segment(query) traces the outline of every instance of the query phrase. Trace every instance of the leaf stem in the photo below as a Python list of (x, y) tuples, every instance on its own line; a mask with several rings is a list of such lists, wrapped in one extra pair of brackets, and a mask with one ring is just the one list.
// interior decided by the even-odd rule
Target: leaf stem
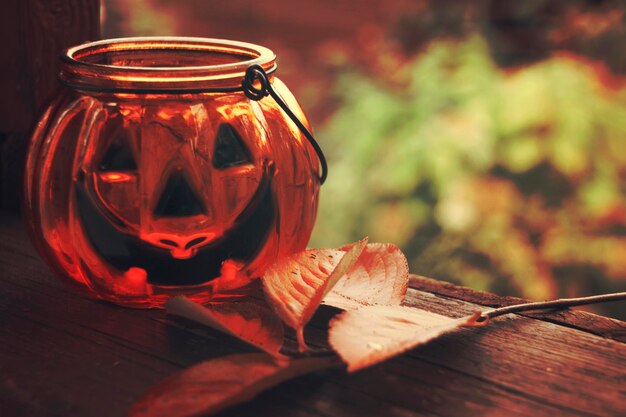
[(305, 340), (304, 335), (304, 327), (302, 326), (296, 329), (297, 340), (298, 344), (298, 351), (301, 353), (306, 352), (310, 350)]
[(626, 292), (619, 292), (617, 293), (613, 293), (591, 296), (575, 298), (568, 298), (542, 302), (536, 302), (520, 304), (497, 308), (488, 312), (483, 313), (480, 321), (497, 317), (502, 315), (527, 311), (551, 309), (560, 309), (583, 305), (587, 305), (597, 303), (615, 301), (626, 300)]

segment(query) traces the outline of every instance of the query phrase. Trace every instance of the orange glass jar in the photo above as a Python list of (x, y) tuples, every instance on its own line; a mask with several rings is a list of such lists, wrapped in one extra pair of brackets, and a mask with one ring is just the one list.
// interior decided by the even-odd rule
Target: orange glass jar
[(105, 40), (72, 47), (63, 54), (60, 78), (64, 88), (42, 115), (32, 138), (26, 166), (24, 213), (35, 246), (53, 270), (93, 296), (131, 307), (161, 307), (170, 296), (184, 294), (199, 302), (209, 301), (215, 292), (240, 288), (259, 276), (276, 257), (305, 249), (316, 217), (322, 155), (305, 127), (309, 124), (292, 94), (275, 75), (275, 54), (264, 47), (240, 42), (198, 38), (159, 37)]

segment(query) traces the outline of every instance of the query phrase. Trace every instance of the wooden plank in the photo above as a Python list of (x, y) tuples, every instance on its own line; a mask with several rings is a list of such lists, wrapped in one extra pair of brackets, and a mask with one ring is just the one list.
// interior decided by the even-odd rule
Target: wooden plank
[(26, 0), (4, 0), (3, 9), (0, 15), (0, 35), (3, 40), (0, 49), (3, 59), (3, 63), (0, 67), (0, 88), (3, 93), (0, 99), (0, 132), (4, 133), (11, 132), (19, 132), (27, 129), (32, 117), (33, 106), (31, 92), (29, 88), (28, 72), (25, 71), (26, 65), (26, 52), (24, 42), (25, 32), (22, 25), (22, 7)]
[(90, 40), (96, 40), (99, 36), (100, 0), (5, 0), (0, 15), (0, 35), (4, 41), (0, 44), (0, 53), (4, 58), (0, 71), (0, 136), (5, 136), (0, 142), (0, 183), (2, 191), (0, 195), (0, 207), (18, 209), (21, 184), (23, 161), (31, 128), (46, 102), (57, 88), (58, 56), (63, 49)]
[(0, 132), (24, 133), (29, 129), (40, 108), (57, 87), (58, 55), (64, 48), (90, 40), (96, 40), (99, 36), (99, 18), (100, 4), (99, 0), (5, 0), (3, 4), (3, 12), (0, 16), (0, 33), (4, 41), (0, 46), (0, 52), (8, 61), (0, 67), (0, 87), (3, 93), (0, 99)]
[[(555, 416), (616, 416), (626, 414), (626, 345), (591, 333), (529, 317), (512, 316), (495, 319), (489, 327), (463, 330), (379, 366), (351, 375), (336, 371), (319, 373), (290, 382), (222, 415), (243, 416), (289, 415), (300, 416), (449, 416), (468, 415)], [(66, 415), (123, 416), (133, 401), (152, 385), (170, 373), (208, 358), (250, 350), (241, 342), (217, 332), (154, 310), (131, 310), (81, 297), (68, 289), (52, 275), (34, 253), (17, 218), (0, 215), (0, 367), (0, 415)], [(431, 292), (409, 290), (407, 304), (458, 318), (483, 307), (474, 302), (452, 297), (432, 284)], [(317, 345), (324, 345), (325, 329), (333, 310), (325, 309), (315, 316), (306, 333)]]
[[(573, 310), (529, 312), (521, 315), (535, 318), (567, 326), (623, 342), (626, 342), (626, 322), (582, 311)], [(497, 307), (523, 303), (529, 301), (518, 297), (502, 296), (490, 293), (476, 291), (466, 287), (461, 287), (444, 281), (440, 281), (413, 274), (410, 278), (410, 286), (421, 291), (433, 293), (455, 299), (465, 300), (482, 306)]]
[[(246, 349), (243, 345), (212, 330), (200, 331), (195, 325), (164, 317), (162, 312), (126, 310), (107, 304), (90, 301), (67, 292), (59, 293), (32, 288), (27, 291), (28, 285), (16, 286), (13, 291), (0, 284), (3, 300), (17, 300), (22, 309), (2, 303), (0, 309), (11, 325), (2, 324), (2, 339), (11, 340), (2, 350), (13, 355), (21, 351), (24, 355), (10, 357), (12, 366), (1, 368), (23, 385), (38, 381), (31, 391), (38, 394), (28, 399), (27, 404), (47, 404), (53, 400), (63, 403), (52, 408), (88, 415), (122, 415), (129, 403), (116, 401), (113, 410), (103, 394), (136, 398), (144, 390), (170, 372), (208, 358)], [(327, 375), (331, 378), (313, 391), (323, 396), (326, 409), (341, 409), (341, 415), (378, 415), (388, 406), (397, 410), (439, 413), (443, 410), (449, 415), (457, 415), (465, 410), (467, 403), (445, 403), (447, 396), (468, 396), (470, 391), (477, 390), (467, 402), (482, 412), (495, 408), (525, 415), (554, 415), (562, 409), (544, 400), (536, 401), (488, 382), (482, 381), (455, 369), (447, 369), (431, 363), (411, 361), (404, 358), (350, 377), (338, 374)], [(350, 414), (348, 404), (361, 404), (363, 399), (352, 402), (351, 398), (365, 396), (372, 404), (388, 399), (369, 413), (355, 406)], [(297, 399), (303, 403), (300, 407), (319, 402), (319, 398), (300, 394)], [(36, 374), (53, 376), (54, 385), (42, 387), (41, 377), (31, 378)], [(67, 366), (75, 369), (70, 379), (57, 379)], [(311, 392), (311, 383), (306, 380), (297, 384), (302, 393)], [(115, 388), (115, 381), (124, 381), (123, 386)], [(308, 331), (309, 336), (319, 336), (318, 332)], [(32, 359), (54, 358), (53, 362)], [(348, 401), (336, 404), (344, 395)], [(571, 415), (586, 415), (574, 410)], [(20, 314), (6, 314), (16, 309)], [(272, 395), (273, 401), (284, 401)], [(441, 360), (450, 360), (446, 354)], [(267, 409), (276, 411), (276, 405)], [(288, 393), (294, 389), (286, 387)]]
[[(495, 320), (487, 327), (462, 331), (457, 337), (443, 339), (416, 351), (415, 357), (447, 368), (452, 368), (480, 378), (484, 378), (505, 389), (519, 391), (529, 398), (541, 399), (543, 403), (557, 406), (568, 412), (575, 410), (582, 413), (611, 415), (611, 407), (617, 406), (621, 413), (626, 411), (626, 344), (599, 337), (583, 331), (517, 315), (512, 315)], [(458, 300), (451, 301), (446, 297), (412, 290), (406, 302), (411, 305), (450, 316), (458, 317), (470, 314), (478, 308), (476, 304)]]
[(22, 179), (28, 142), (28, 135), (24, 133), (9, 133), (0, 138), (0, 207), (18, 212), (20, 206), (20, 202)]

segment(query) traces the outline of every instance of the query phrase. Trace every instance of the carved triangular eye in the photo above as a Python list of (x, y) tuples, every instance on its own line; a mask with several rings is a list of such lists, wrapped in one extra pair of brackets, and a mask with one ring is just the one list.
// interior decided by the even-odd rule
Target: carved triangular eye
[(131, 148), (128, 140), (122, 139), (115, 139), (110, 145), (100, 163), (99, 167), (101, 171), (131, 171), (137, 169), (137, 165)]
[(229, 124), (224, 123), (219, 126), (215, 142), (213, 158), (213, 164), (215, 168), (221, 169), (251, 162), (250, 155), (243, 142), (234, 128)]
[(206, 213), (205, 207), (201, 199), (193, 189), (181, 171), (177, 170), (170, 175), (154, 210), (154, 217), (180, 217), (191, 216)]

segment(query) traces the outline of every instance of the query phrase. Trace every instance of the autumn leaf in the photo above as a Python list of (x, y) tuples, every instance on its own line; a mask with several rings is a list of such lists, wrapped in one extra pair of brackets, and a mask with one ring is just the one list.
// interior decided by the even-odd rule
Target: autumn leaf
[(260, 393), (287, 380), (315, 371), (335, 366), (337, 362), (337, 358), (301, 358), (288, 361), (278, 359), (263, 353), (235, 354), (202, 362), (184, 370), (166, 379), (151, 389), (134, 404), (129, 413), (129, 417), (182, 417), (203, 416), (215, 413), (230, 407), (250, 400)]
[(348, 371), (353, 372), (371, 366), (428, 342), (446, 333), (452, 332), (462, 326), (479, 325), (476, 321), (476, 315), (459, 319), (454, 319), (419, 309), (405, 306), (368, 306), (360, 309), (342, 313), (331, 321), (329, 333), (329, 342), (332, 347), (340, 356), (348, 366)]
[(230, 301), (209, 304), (204, 307), (191, 301), (184, 296), (171, 298), (166, 304), (167, 312), (214, 328), (232, 335), (276, 357), (283, 357), (279, 352), (282, 346), (284, 337), (284, 328), (282, 323), (262, 298), (258, 300), (249, 297), (244, 301)]
[(317, 249), (304, 251), (278, 260), (267, 269), (262, 279), (265, 293), (267, 298), (280, 318), (289, 326), (297, 331), (299, 347), (301, 351), (307, 349), (304, 339), (303, 332), (304, 327), (310, 319), (324, 298), (344, 274), (349, 270), (359, 257), (367, 243), (367, 238), (348, 246), (346, 251), (335, 249)]
[(347, 273), (333, 288), (323, 300), (324, 304), (334, 306), (346, 310), (352, 310), (369, 305), (400, 305), (404, 299), (408, 284), (409, 269), (406, 258), (400, 249), (392, 244), (373, 243), (366, 246), (357, 261)]

